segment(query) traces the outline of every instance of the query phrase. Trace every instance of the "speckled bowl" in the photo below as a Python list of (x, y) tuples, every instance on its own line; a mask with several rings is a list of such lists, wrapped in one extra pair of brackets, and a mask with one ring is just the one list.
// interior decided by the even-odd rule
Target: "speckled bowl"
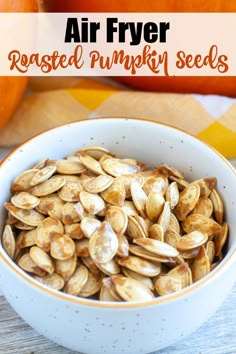
[(219, 266), (203, 279), (175, 294), (154, 299), (148, 302), (128, 303), (106, 303), (74, 297), (48, 288), (37, 282), (18, 268), (0, 246), (0, 276), (1, 288), (8, 301), (21, 317), (40, 333), (65, 347), (85, 353), (97, 354), (102, 353), (134, 354), (151, 352), (172, 344), (193, 332), (214, 313), (217, 308), (224, 300), (232, 287), (236, 277), (235, 267), (236, 263), (236, 219), (235, 214), (236, 192), (236, 175), (230, 164), (219, 154), (194, 137), (174, 128), (148, 121), (131, 119), (107, 118), (82, 121), (54, 129), (39, 135), (23, 144), (4, 159), (0, 167), (0, 213), (0, 228), (2, 232), (5, 215), (2, 205), (9, 197), (10, 185), (15, 176), (44, 157), (57, 158), (62, 157), (88, 145), (102, 145), (121, 156), (133, 157), (146, 162), (151, 166), (162, 163), (173, 165), (185, 173), (186, 177), (191, 180), (202, 177), (216, 176), (218, 180), (218, 189), (223, 197), (226, 208), (226, 216), (230, 229), (230, 235), (227, 254)]

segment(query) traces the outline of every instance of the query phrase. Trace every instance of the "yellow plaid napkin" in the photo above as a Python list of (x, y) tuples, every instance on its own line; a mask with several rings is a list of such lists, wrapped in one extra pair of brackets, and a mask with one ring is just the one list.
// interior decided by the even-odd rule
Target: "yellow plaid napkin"
[(129, 90), (114, 86), (113, 81), (108, 80), (109, 84), (85, 78), (45, 78), (31, 78), (30, 91), (23, 99), (14, 115), (4, 128), (0, 132), (0, 146), (8, 146), (15, 145), (38, 133), (65, 123), (89, 118), (114, 116), (115, 117), (134, 117), (150, 119), (169, 124), (175, 126), (193, 134), (214, 147), (227, 157), (236, 157), (236, 99), (211, 95), (154, 93)]

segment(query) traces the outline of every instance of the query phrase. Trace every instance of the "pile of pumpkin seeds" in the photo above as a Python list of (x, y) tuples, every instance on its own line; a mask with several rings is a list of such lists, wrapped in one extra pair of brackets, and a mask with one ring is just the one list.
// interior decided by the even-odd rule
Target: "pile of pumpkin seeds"
[(8, 214), (2, 238), (2, 245), (8, 255), (22, 269), (38, 281), (52, 288), (75, 296), (86, 297), (103, 301), (132, 301), (147, 300), (181, 290), (208, 274), (223, 258), (222, 250), (227, 239), (228, 227), (223, 219), (224, 211), (222, 200), (216, 189), (216, 178), (203, 178), (190, 182), (185, 180), (184, 175), (174, 168), (164, 164), (148, 169), (146, 164), (130, 158), (119, 158), (103, 147), (92, 146), (85, 148), (66, 158), (55, 160), (45, 159), (16, 177), (11, 186), (12, 199), (4, 204)]

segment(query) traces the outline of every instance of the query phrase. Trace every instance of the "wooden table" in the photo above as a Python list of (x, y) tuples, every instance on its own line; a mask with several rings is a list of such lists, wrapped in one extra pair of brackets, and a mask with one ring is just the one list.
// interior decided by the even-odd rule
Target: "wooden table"
[[(210, 320), (191, 336), (173, 346), (166, 348), (154, 353), (157, 354), (236, 354), (236, 335), (235, 331), (236, 319), (236, 284), (224, 303), (210, 319)], [(52, 354), (56, 353), (63, 354), (70, 354), (75, 353), (55, 344), (49, 340), (40, 335), (26, 324), (15, 312), (10, 306), (0, 292), (0, 354)], [(0, 160), (8, 150), (0, 149)], [(230, 161), (236, 168), (236, 159)], [(96, 346), (93, 351), (96, 353)]]

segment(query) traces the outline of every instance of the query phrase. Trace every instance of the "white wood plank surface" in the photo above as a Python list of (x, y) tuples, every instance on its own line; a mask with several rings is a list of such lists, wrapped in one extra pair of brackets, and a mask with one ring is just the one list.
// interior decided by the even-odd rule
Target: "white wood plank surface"
[[(236, 284), (224, 303), (212, 317), (202, 327), (189, 337), (172, 346), (154, 353), (157, 354), (236, 354), (236, 336), (235, 332), (236, 318)], [(26, 324), (15, 312), (10, 306), (0, 292), (0, 354), (7, 354), (71, 354), (75, 353), (53, 343), (40, 335)], [(0, 149), (0, 160), (8, 150), (6, 149)], [(236, 168), (236, 159), (230, 161)], [(96, 354), (96, 345), (94, 348), (94, 354)]]

